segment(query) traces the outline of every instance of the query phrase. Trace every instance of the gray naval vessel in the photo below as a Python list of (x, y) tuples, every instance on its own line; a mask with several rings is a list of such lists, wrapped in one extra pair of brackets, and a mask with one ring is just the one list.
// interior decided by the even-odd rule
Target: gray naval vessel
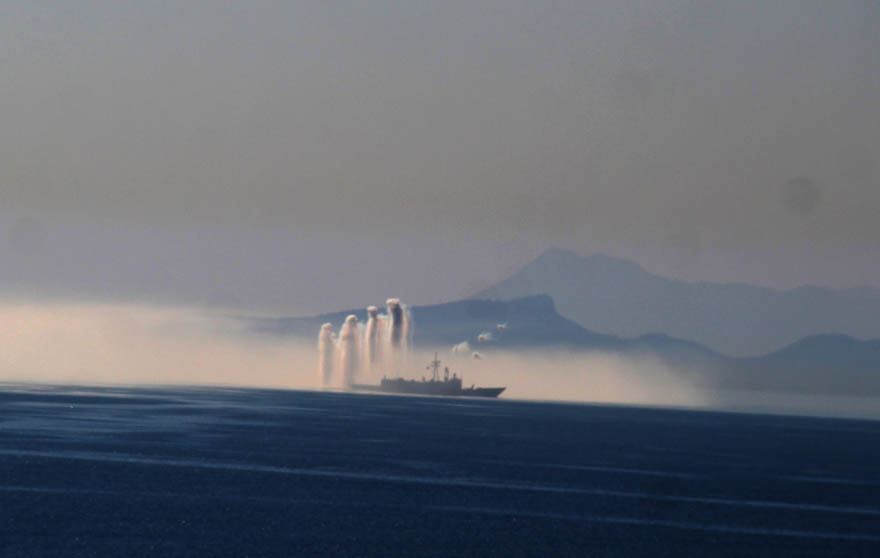
[(425, 369), (432, 371), (432, 376), (430, 380), (423, 379), (420, 381), (401, 378), (383, 378), (379, 385), (359, 384), (353, 384), (350, 388), (360, 391), (369, 391), (389, 393), (427, 395), (444, 396), (455, 396), (498, 397), (507, 387), (462, 387), (462, 379), (454, 374), (450, 379), (448, 367), (444, 367), (444, 378), (440, 380), (439, 371), (441, 363), (436, 352), (434, 358)]

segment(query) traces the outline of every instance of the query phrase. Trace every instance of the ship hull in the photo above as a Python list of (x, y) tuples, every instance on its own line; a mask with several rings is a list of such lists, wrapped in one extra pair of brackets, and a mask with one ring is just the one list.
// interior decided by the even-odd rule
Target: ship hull
[(443, 396), (455, 397), (457, 396), (474, 397), (497, 398), (507, 387), (484, 387), (462, 388), (458, 386), (448, 386), (441, 382), (421, 382), (402, 380), (385, 380), (381, 385), (359, 384), (351, 385), (352, 390), (386, 393)]
[(461, 390), (460, 395), (465, 396), (488, 397), (494, 398), (499, 396), (507, 387), (486, 387), (484, 388), (470, 388)]

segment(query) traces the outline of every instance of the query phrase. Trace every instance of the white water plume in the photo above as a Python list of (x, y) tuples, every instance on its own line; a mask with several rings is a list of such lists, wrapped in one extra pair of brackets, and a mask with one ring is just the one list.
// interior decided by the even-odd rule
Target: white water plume
[(335, 342), (336, 354), (334, 359), (328, 358), (329, 342), (332, 337), (332, 325), (323, 324), (319, 340), (329, 340), (325, 343), (319, 343), (319, 368), (321, 372), (321, 383), (323, 387), (340, 387), (348, 388), (355, 383), (372, 383), (385, 376), (400, 376), (406, 366), (412, 328), (411, 313), (397, 298), (389, 298), (386, 303), (388, 314), (380, 314), (377, 306), (369, 306), (366, 310), (366, 322), (363, 328), (355, 315), (349, 315), (341, 327)]
[(347, 316), (340, 331), (339, 338), (337, 345), (340, 359), (340, 369), (342, 376), (343, 387), (349, 388), (354, 382), (358, 375), (360, 363), (360, 354), (361, 344), (360, 333), (356, 316), (354, 314)]
[(365, 331), (365, 362), (371, 373), (380, 358), (380, 348), (379, 344), (380, 330), (380, 325), (377, 306), (369, 306), (367, 309), (367, 321)]
[(391, 298), (386, 301), (388, 313), (390, 317), (390, 345), (394, 350), (404, 349), (407, 341), (407, 333), (406, 314), (400, 300), (395, 298)]
[(411, 318), (408, 309), (396, 298), (389, 298), (386, 302), (388, 314), (388, 341), (385, 365), (387, 374), (393, 376), (401, 376), (407, 363), (407, 356), (409, 341), (409, 337), (411, 333)]
[(329, 387), (333, 379), (333, 367), (336, 348), (336, 343), (335, 336), (332, 330), (332, 324), (326, 323), (321, 326), (318, 345), (319, 355), (319, 382), (322, 387)]

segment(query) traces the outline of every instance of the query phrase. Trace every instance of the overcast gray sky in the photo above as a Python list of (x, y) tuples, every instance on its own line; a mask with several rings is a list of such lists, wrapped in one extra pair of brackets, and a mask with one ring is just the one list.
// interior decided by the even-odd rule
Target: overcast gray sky
[(310, 312), (369, 303), (394, 294), (418, 303), (458, 298), (506, 275), (548, 245), (633, 258), (655, 272), (691, 279), (740, 280), (781, 287), (810, 283), (842, 286), (880, 282), (880, 2), (864, 1), (502, 2), (83, 2), (5, 3), (0, 8), (0, 85), (3, 100), (0, 156), (0, 286), (6, 293), (148, 299), (229, 305), (261, 311)]

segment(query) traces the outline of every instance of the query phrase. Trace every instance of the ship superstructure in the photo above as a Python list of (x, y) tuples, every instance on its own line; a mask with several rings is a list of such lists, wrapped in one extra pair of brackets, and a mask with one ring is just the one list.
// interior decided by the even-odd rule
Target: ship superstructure
[(422, 381), (400, 378), (383, 378), (379, 385), (353, 384), (352, 389), (363, 391), (373, 391), (389, 393), (447, 396), (497, 397), (507, 388), (503, 387), (477, 387), (473, 386), (462, 388), (463, 383), (461, 378), (454, 374), (450, 377), (449, 367), (443, 367), (443, 379), (440, 378), (440, 372), (441, 362), (435, 353), (434, 358), (425, 369), (432, 371), (431, 378), (426, 380), (423, 376)]

